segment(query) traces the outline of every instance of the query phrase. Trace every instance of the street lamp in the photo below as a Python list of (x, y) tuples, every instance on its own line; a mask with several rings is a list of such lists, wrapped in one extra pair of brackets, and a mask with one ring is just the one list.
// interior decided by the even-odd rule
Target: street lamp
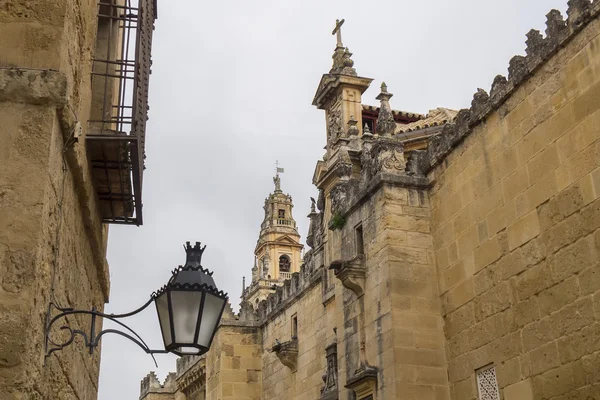
[[(54, 352), (70, 345), (78, 334), (82, 338), (91, 355), (98, 345), (102, 336), (107, 333), (113, 333), (126, 337), (135, 343), (154, 358), (153, 354), (171, 352), (181, 356), (186, 355), (202, 355), (209, 350), (227, 301), (227, 294), (218, 290), (210, 272), (201, 266), (201, 258), (206, 246), (202, 247), (198, 241), (193, 247), (188, 241), (184, 247), (186, 254), (186, 263), (174, 270), (167, 284), (151, 295), (149, 300), (141, 307), (132, 312), (124, 314), (107, 314), (97, 311), (94, 307), (91, 311), (62, 308), (51, 302), (48, 311), (45, 335), (46, 343), (46, 359)], [(147, 308), (154, 300), (164, 344), (164, 349), (151, 350), (139, 335), (119, 320), (137, 314)], [(64, 325), (59, 328), (69, 334), (67, 339), (58, 343), (50, 339), (50, 331), (56, 321), (71, 314), (84, 314), (91, 315), (91, 323), (88, 333)], [(113, 329), (106, 329), (96, 333), (95, 328), (97, 316), (108, 319), (126, 329), (129, 333)], [(51, 317), (52, 309), (58, 310), (60, 314)]]

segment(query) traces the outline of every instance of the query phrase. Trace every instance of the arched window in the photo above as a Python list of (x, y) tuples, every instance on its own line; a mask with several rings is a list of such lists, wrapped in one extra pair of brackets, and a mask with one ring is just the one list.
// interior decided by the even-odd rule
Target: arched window
[(291, 265), (290, 264), (290, 259), (287, 255), (283, 255), (279, 257), (279, 271), (282, 272), (290, 272)]

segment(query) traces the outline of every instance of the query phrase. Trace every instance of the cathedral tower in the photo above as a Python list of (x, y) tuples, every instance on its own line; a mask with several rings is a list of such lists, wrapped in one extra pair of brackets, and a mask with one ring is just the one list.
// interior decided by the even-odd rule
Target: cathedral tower
[(273, 285), (283, 285), (284, 280), (291, 278), (292, 273), (299, 271), (301, 262), (301, 254), (303, 246), (300, 242), (300, 236), (297, 230), (296, 222), (292, 215), (292, 197), (281, 190), (281, 180), (279, 173), (284, 171), (278, 167), (276, 175), (273, 179), (276, 190), (265, 199), (264, 208), (264, 217), (255, 250), (255, 259), (252, 271), (252, 281), (249, 287), (244, 289), (242, 299), (256, 306), (260, 300), (266, 299), (267, 295), (274, 291)]

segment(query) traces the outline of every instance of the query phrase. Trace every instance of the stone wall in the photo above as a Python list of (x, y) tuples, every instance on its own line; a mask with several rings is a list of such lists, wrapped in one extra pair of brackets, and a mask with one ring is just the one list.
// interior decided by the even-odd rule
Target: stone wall
[[(91, 55), (95, 42), (97, 4), (95, 0), (18, 0), (7, 3), (0, 9), (0, 140), (3, 144), (0, 150), (0, 277), (0, 391), (3, 399), (27, 398), (96, 399), (98, 379), (99, 353), (88, 355), (79, 342), (51, 356), (44, 367), (44, 329), (49, 302), (54, 301), (57, 305), (88, 309), (95, 307), (100, 310), (108, 299), (108, 268), (105, 258), (107, 229), (101, 224), (93, 191), (83, 140), (76, 144), (72, 139), (79, 121), (85, 130), (91, 99), (90, 79)], [(68, 320), (72, 328), (88, 327), (89, 319), (77, 317)], [(56, 340), (65, 338), (53, 331)]]
[(260, 345), (261, 339), (260, 331), (254, 327), (245, 325), (234, 320), (223, 320), (213, 340), (210, 351), (206, 354), (206, 398), (210, 400), (230, 399), (251, 400), (261, 400), (262, 387), (261, 354), (262, 350)]
[[(323, 384), (322, 376), (325, 372), (325, 348), (331, 341), (334, 335), (333, 330), (335, 326), (335, 312), (328, 313), (322, 302), (322, 292), (320, 284), (309, 288), (301, 296), (297, 296), (294, 302), (272, 316), (262, 329), (263, 333), (262, 348), (263, 388), (264, 398), (318, 398)], [(284, 365), (273, 348), (277, 342), (285, 343), (292, 340), (292, 317), (297, 317), (297, 353), (294, 359), (289, 360), (290, 365)]]
[(447, 136), (432, 143), (424, 164), (434, 166), (429, 175), (434, 183), (430, 192), (431, 220), (447, 342), (448, 373), (454, 399), (477, 399), (476, 370), (494, 364), (499, 387), (505, 400), (596, 398), (600, 390), (600, 286), (598, 256), (600, 245), (600, 24), (598, 17), (600, 2), (569, 1), (569, 19), (565, 25), (557, 11), (548, 14), (548, 36), (544, 40), (535, 30), (529, 33), (527, 57), (515, 57), (511, 62), (509, 81), (497, 77), (489, 99), (483, 90), (476, 94), (471, 110), (460, 111), (456, 124), (445, 130)]

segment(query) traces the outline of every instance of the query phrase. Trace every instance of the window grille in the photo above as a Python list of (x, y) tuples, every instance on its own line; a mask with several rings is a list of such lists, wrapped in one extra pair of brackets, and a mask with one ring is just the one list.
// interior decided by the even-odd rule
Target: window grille
[(500, 400), (500, 396), (496, 376), (496, 372), (494, 366), (490, 366), (482, 369), (477, 372), (477, 381), (479, 396), (479, 400)]

